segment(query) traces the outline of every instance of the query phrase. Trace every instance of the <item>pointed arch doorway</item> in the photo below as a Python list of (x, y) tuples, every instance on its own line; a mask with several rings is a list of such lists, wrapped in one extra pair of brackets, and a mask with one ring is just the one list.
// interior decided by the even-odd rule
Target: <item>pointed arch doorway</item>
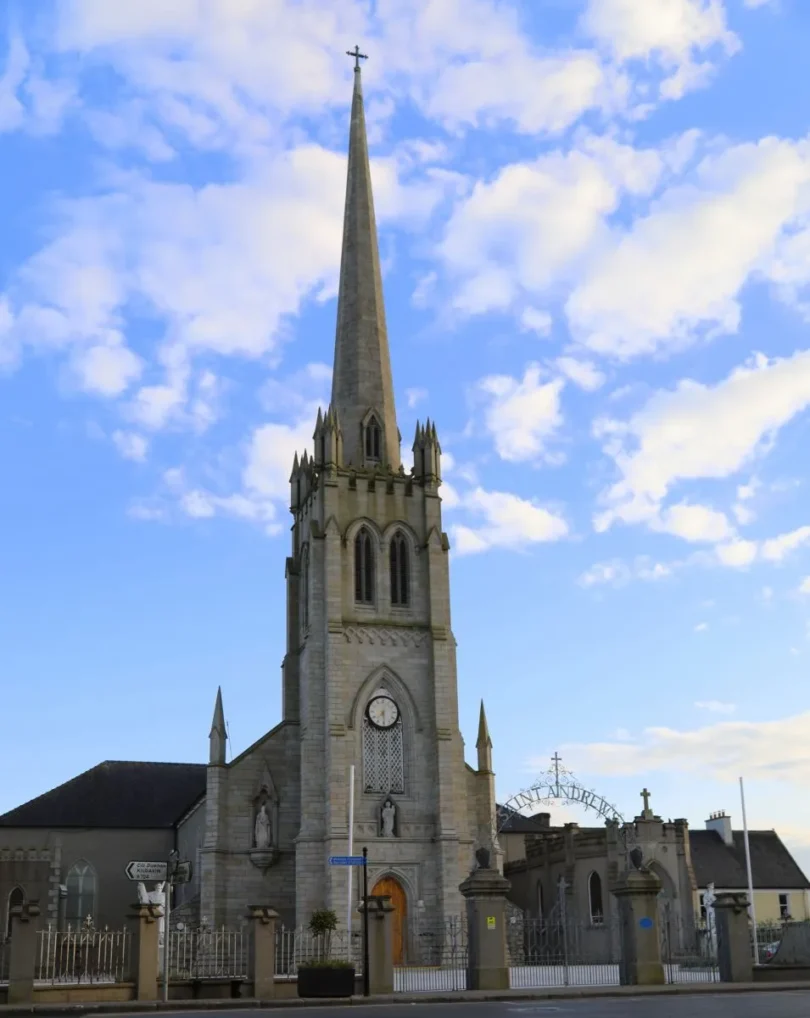
[(386, 876), (376, 882), (371, 892), (373, 896), (388, 895), (394, 910), (392, 917), (392, 942), (393, 960), (395, 965), (403, 965), (404, 951), (404, 941), (407, 918), (407, 899), (404, 889), (397, 879), (392, 876)]

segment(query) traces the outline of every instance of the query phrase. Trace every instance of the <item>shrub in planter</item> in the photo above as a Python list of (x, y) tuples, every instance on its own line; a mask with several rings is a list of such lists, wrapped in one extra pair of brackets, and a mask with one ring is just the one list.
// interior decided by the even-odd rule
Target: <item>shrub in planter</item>
[(355, 970), (353, 965), (346, 961), (331, 959), (331, 936), (337, 927), (337, 917), (333, 910), (320, 910), (313, 913), (309, 923), (309, 930), (313, 935), (316, 943), (320, 943), (319, 957), (300, 963), (298, 967), (297, 990), (299, 997), (350, 997), (354, 993), (355, 977)]

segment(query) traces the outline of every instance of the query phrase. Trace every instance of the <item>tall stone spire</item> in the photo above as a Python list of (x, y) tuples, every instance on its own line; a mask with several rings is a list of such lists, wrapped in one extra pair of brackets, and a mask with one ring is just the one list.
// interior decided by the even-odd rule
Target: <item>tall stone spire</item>
[(354, 85), (351, 113), (346, 194), (331, 405), (338, 415), (342, 433), (344, 463), (360, 467), (364, 464), (363, 428), (373, 410), (382, 433), (377, 455), (371, 457), (395, 471), (400, 465), (399, 435), (397, 427), (369, 162), (359, 61), (361, 55), (357, 49), (348, 55), (355, 56)]
[(478, 757), (478, 768), (479, 772), (492, 772), (492, 742), (489, 732), (483, 699), (480, 706), (479, 724), (478, 735), (476, 745)]
[(221, 687), (218, 687), (211, 729), (209, 737), (209, 765), (221, 766), (226, 763), (227, 732), (224, 715)]

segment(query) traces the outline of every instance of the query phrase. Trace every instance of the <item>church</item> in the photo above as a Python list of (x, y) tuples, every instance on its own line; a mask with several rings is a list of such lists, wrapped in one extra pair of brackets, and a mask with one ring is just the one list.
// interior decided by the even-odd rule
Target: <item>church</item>
[[(287, 925), (306, 923), (315, 909), (331, 908), (342, 918), (347, 910), (347, 870), (329, 865), (329, 858), (368, 846), (370, 887), (390, 895), (402, 922), (417, 911), (438, 916), (462, 912), (459, 886), (473, 866), (476, 848), (493, 846), (496, 818), (492, 749), (482, 704), (476, 769), (466, 763), (458, 718), (456, 647), (451, 625), (448, 539), (442, 528), (440, 444), (435, 423), (417, 424), (410, 472), (403, 465), (392, 378), (358, 58), (354, 73), (331, 403), (314, 421), (313, 447), (295, 456), (290, 479), (291, 547), (285, 570), (287, 596), (286, 647), (282, 670), (282, 721), (232, 761), (226, 760), (226, 715), (221, 690), (217, 694), (206, 765), (105, 763), (0, 818), (0, 903), (13, 892), (39, 898), (50, 921), (79, 921), (90, 912), (98, 923), (120, 924), (135, 892), (123, 873), (127, 858), (164, 859), (173, 847), (194, 864), (193, 883), (177, 891), (178, 915), (217, 926), (239, 924), (251, 903), (273, 906)], [(9, 827), (14, 829), (18, 844), (3, 845)], [(353, 801), (354, 831), (349, 833), (350, 797)], [(103, 835), (111, 850), (97, 851)]]

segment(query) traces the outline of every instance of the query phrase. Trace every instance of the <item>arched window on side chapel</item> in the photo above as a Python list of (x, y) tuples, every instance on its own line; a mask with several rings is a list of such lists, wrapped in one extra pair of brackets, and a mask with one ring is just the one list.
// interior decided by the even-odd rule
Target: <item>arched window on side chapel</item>
[(400, 710), (395, 700), (387, 690), (380, 688), (370, 696), (363, 715), (362, 730), (363, 786), (366, 793), (403, 793), (405, 784), (403, 724)]
[(604, 913), (601, 876), (596, 872), (592, 871), (588, 879), (588, 889), (590, 920), (592, 925), (602, 925), (604, 922)]
[(401, 531), (397, 531), (392, 538), (389, 549), (390, 585), (391, 605), (401, 607), (407, 606), (410, 602), (410, 578), (408, 548), (408, 543)]
[(355, 601), (360, 604), (372, 605), (374, 601), (374, 553), (371, 532), (364, 526), (358, 531), (354, 544), (354, 565)]
[(6, 938), (10, 938), (12, 931), (12, 909), (23, 905), (25, 900), (25, 895), (23, 889), (19, 886), (15, 886), (9, 894), (7, 903), (6, 924)]

